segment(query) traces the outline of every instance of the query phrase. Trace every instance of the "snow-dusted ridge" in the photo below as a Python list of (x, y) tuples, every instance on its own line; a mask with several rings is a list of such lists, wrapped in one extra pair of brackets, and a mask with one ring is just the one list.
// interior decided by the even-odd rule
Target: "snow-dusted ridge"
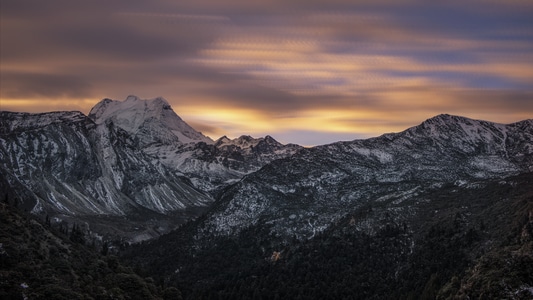
[(0, 156), (4, 175), (14, 184), (20, 185), (31, 195), (36, 206), (66, 214), (101, 214), (124, 215), (137, 206), (143, 207), (161, 213), (166, 213), (184, 208), (190, 205), (205, 205), (213, 200), (177, 176), (169, 176), (169, 170), (152, 161), (150, 157), (141, 150), (134, 147), (135, 142), (124, 130), (105, 123), (97, 124), (80, 113), (19, 114), (3, 112), (4, 120), (15, 120), (14, 125), (6, 128), (18, 129), (0, 137)]
[(473, 182), (533, 172), (533, 120), (525, 120), (507, 125), (449, 115), (438, 115), (402, 132), (385, 134), (374, 138), (335, 143), (304, 149), (287, 159), (275, 161), (245, 178), (224, 192), (217, 206), (198, 229), (197, 238), (237, 234), (242, 230), (251, 226), (268, 227), (271, 235), (287, 242), (295, 236), (301, 239), (307, 239), (362, 206), (386, 199), (395, 205), (413, 197), (424, 191), (448, 184), (468, 185)]
[(215, 199), (206, 192), (229, 185), (273, 160), (293, 154), (300, 148), (294, 145), (282, 145), (271, 138), (240, 138), (219, 147), (209, 138), (194, 130), (177, 115), (167, 101), (161, 97), (145, 100), (129, 95), (124, 101), (103, 99), (86, 116), (80, 112), (55, 112), (35, 114), (10, 112), (0, 112), (0, 190), (16, 190), (26, 209), (37, 214), (48, 214), (59, 218), (75, 216), (79, 218), (104, 215), (115, 216), (145, 215), (147, 220), (156, 216), (180, 214), (182, 220), (207, 208)]
[(243, 135), (235, 139), (230, 139), (226, 136), (224, 136), (218, 139), (214, 144), (218, 147), (228, 146), (232, 145), (233, 146), (237, 146), (244, 149), (246, 148), (250, 148), (256, 146), (259, 142), (268, 138), (272, 137), (268, 136), (264, 138), (254, 138), (248, 135)]
[(161, 97), (145, 100), (130, 95), (123, 101), (103, 99), (86, 116), (79, 112), (55, 112), (39, 114), (0, 112), (0, 188), (14, 188), (29, 211), (78, 217), (103, 215), (118, 216), (141, 215), (160, 216), (210, 207), (216, 194), (221, 194), (217, 207), (208, 215), (200, 234), (232, 234), (259, 222), (266, 222), (281, 236), (310, 237), (350, 210), (372, 199), (392, 199), (399, 203), (411, 194), (419, 192), (421, 183), (433, 186), (456, 182), (467, 183), (477, 179), (498, 178), (533, 171), (533, 119), (506, 125), (448, 115), (438, 115), (400, 133), (385, 134), (379, 137), (307, 148), (292, 144), (284, 145), (269, 136), (258, 138), (247, 136), (231, 139), (224, 136), (215, 141), (194, 130), (177, 115), (166, 100)]
[(58, 111), (54, 112), (33, 114), (29, 113), (16, 112), (0, 111), (0, 133), (6, 133), (18, 131), (31, 130), (44, 127), (54, 123), (70, 123), (87, 122), (87, 117), (82, 112), (76, 111)]
[(145, 149), (146, 152), (155, 157), (164, 165), (182, 173), (191, 179), (195, 186), (205, 191), (216, 191), (238, 180), (244, 176), (258, 170), (265, 165), (277, 159), (288, 157), (298, 152), (303, 147), (292, 144), (283, 145), (269, 136), (258, 138), (243, 136), (232, 140), (224, 136), (212, 144), (207, 144), (202, 142), (180, 146), (170, 145), (154, 145)]
[(130, 135), (133, 142), (137, 145), (156, 162), (190, 178), (195, 186), (204, 191), (212, 191), (220, 188), (260, 168), (273, 160), (289, 156), (298, 151), (301, 147), (293, 144), (283, 145), (269, 136), (258, 138), (243, 136), (232, 140), (224, 136), (215, 142), (201, 133), (196, 131), (180, 118), (172, 109), (169, 103), (162, 97), (146, 100), (130, 95), (123, 101), (104, 99), (97, 104), (89, 113), (89, 117), (98, 125), (104, 124), (122, 129)]

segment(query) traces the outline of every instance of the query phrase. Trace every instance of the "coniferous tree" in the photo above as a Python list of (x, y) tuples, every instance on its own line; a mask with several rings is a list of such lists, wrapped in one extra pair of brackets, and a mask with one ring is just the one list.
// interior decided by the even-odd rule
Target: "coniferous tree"
[(76, 243), (78, 243), (84, 245), (85, 243), (85, 235), (83, 231), (78, 224), (74, 224), (71, 231), (70, 236), (70, 240)]
[(109, 249), (109, 245), (107, 241), (105, 241), (102, 246), (101, 254), (105, 256), (108, 254)]

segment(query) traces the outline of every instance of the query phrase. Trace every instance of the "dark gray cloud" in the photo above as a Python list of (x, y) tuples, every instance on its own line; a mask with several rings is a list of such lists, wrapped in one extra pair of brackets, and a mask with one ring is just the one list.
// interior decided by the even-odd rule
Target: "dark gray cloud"
[(54, 74), (29, 73), (13, 72), (2, 72), (2, 76), (6, 76), (2, 80), (2, 97), (18, 99), (45, 98), (55, 98), (70, 97), (75, 98), (80, 97), (84, 98), (93, 96), (93, 87), (91, 83), (87, 81), (82, 77), (78, 76)]
[(38, 1), (41, 5), (36, 5), (40, 10), (35, 11), (31, 9), (24, 11), (21, 7), (10, 14), (10, 9), (2, 13), (8, 30), (2, 30), (3, 54), (7, 59), (14, 58), (33, 60), (56, 59), (62, 55), (66, 54), (70, 57), (74, 52), (79, 59), (110, 59), (122, 61), (152, 60), (170, 56), (189, 55), (213, 40), (216, 36), (217, 26), (216, 22), (184, 17), (168, 14), (160, 14), (122, 13), (117, 6), (113, 9), (103, 4), (100, 11), (93, 6), (73, 6), (71, 0), (69, 5), (51, 4), (47, 7), (42, 6), (43, 1)]

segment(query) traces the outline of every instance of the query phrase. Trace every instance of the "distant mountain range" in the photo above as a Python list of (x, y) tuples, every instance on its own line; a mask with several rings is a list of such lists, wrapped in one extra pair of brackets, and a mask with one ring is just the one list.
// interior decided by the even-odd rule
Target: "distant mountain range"
[[(292, 144), (284, 145), (269, 136), (210, 139), (186, 124), (163, 98), (144, 100), (129, 95), (125, 101), (105, 99), (98, 103), (87, 116), (79, 112), (57, 112), (37, 114), (0, 111), (0, 190), (10, 199), (15, 199), (18, 207), (55, 223), (68, 222), (104, 239), (118, 238), (131, 242), (160, 238), (128, 250), (124, 255), (149, 275), (180, 288), (186, 298), (289, 298), (322, 299), (327, 296), (350, 299), (488, 297), (519, 299), (533, 295), (532, 260), (533, 214), (531, 180), (533, 173), (533, 120), (502, 124), (442, 114), (402, 132), (385, 134), (378, 137), (306, 148)], [(491, 264), (490, 259), (516, 269), (518, 273)]]

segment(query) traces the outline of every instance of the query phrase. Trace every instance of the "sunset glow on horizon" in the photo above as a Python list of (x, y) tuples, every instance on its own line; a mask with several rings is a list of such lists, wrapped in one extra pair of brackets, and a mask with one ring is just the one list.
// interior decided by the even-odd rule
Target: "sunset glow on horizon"
[(168, 100), (175, 112), (193, 127), (214, 139), (224, 135), (235, 138), (243, 134), (255, 136), (271, 135), (282, 142), (312, 145), (376, 136), (388, 132), (398, 132), (441, 113), (446, 113), (503, 123), (510, 123), (533, 117), (533, 2), (524, 0), (504, 1), (478, 0), (465, 2), (453, 1), (437, 4), (420, 1), (324, 1), (219, 1), (102, 1), (78, 2), (62, 0), (44, 1), (8, 1), (2, 2), (0, 23), (0, 110), (39, 112), (63, 110), (79, 110), (86, 113), (103, 98), (122, 100), (131, 94), (147, 99), (161, 96)]

